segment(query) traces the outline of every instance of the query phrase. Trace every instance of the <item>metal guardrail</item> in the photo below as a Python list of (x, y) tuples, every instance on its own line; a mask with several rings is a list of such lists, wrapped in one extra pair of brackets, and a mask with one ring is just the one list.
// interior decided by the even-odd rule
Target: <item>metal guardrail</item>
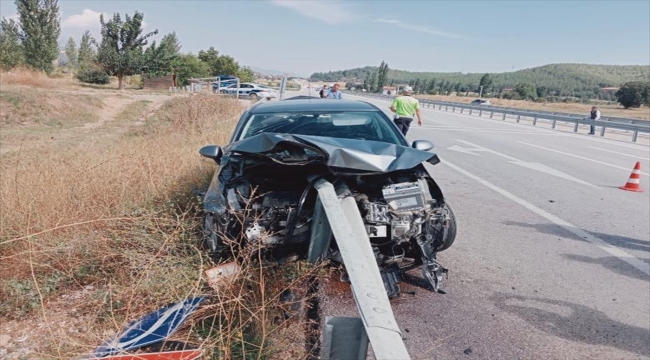
[[(493, 118), (494, 114), (502, 114), (502, 120), (505, 120), (507, 115), (517, 118), (517, 123), (524, 117), (533, 119), (533, 126), (540, 119), (548, 120), (552, 122), (552, 128), (555, 128), (557, 122), (569, 123), (574, 125), (574, 132), (577, 132), (579, 125), (594, 125), (601, 128), (600, 136), (604, 136), (607, 128), (625, 131), (632, 133), (632, 142), (636, 142), (638, 137), (639, 133), (645, 133), (650, 135), (650, 121), (646, 121), (626, 118), (604, 117), (597, 121), (592, 121), (580, 115), (555, 112), (539, 111), (502, 107), (487, 105), (474, 105), (462, 103), (418, 99), (422, 107), (435, 109), (449, 111), (456, 112), (456, 109), (460, 109), (462, 115), (465, 110), (469, 110), (469, 116), (476, 112), (481, 116), (485, 113), (490, 113), (490, 118)], [(373, 98), (390, 101), (396, 96), (352, 91), (346, 91), (346, 93), (353, 95)]]
[(317, 214), (319, 218), (315, 219), (315, 223), (328, 222), (329, 226), (322, 226), (312, 232), (313, 237), (309, 257), (327, 248), (331, 234), (333, 234), (339, 248), (347, 272), (349, 276), (354, 297), (361, 318), (329, 318), (325, 326), (322, 359), (339, 360), (365, 359), (369, 339), (375, 358), (379, 360), (409, 360), (410, 356), (403, 341), (403, 337), (393, 313), (362, 217), (353, 197), (345, 195), (340, 199), (333, 184), (321, 178), (314, 186), (318, 193)]

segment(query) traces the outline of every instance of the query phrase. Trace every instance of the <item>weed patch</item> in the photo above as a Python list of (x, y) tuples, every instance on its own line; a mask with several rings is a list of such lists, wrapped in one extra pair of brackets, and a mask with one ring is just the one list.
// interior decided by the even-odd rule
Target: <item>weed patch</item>
[[(197, 150), (205, 144), (226, 144), (242, 108), (237, 101), (208, 94), (172, 99), (145, 120), (145, 126), (134, 126), (130, 133), (110, 142), (85, 142), (78, 147), (26, 150), (0, 159), (0, 271), (0, 316), (5, 327), (14, 339), (26, 335), (32, 348), (29, 358), (66, 358), (86, 354), (129, 322), (168, 303), (199, 295), (207, 296), (209, 303), (178, 334), (184, 341), (201, 346), (217, 357), (238, 359), (272, 357), (279, 351), (275, 335), (287, 329), (281, 296), (288, 287), (303, 288), (302, 281), (316, 270), (302, 264), (300, 271), (288, 272), (289, 267), (271, 265), (251, 253), (251, 261), (242, 263), (242, 274), (233, 286), (215, 292), (206, 286), (203, 271), (214, 265), (201, 248), (201, 229), (200, 204), (193, 190), (206, 187), (215, 169), (214, 162), (200, 157)], [(146, 103), (136, 103), (122, 111), (125, 117), (134, 116)]]

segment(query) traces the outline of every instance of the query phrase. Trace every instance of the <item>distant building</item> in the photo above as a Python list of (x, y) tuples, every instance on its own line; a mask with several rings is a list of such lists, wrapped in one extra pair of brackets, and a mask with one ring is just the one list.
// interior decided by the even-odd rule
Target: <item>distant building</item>
[(383, 86), (382, 90), (382, 94), (385, 95), (395, 95), (397, 92), (397, 87), (393, 86)]

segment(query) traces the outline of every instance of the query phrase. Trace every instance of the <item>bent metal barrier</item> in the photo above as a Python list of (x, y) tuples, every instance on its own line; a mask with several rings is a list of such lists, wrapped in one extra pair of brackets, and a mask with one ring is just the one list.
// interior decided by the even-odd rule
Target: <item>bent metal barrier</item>
[(325, 179), (319, 179), (314, 185), (318, 195), (313, 221), (314, 225), (308, 256), (309, 261), (315, 262), (323, 258), (332, 236), (335, 238), (351, 283), (352, 292), (361, 318), (327, 317), (323, 333), (321, 358), (328, 360), (363, 360), (367, 358), (368, 341), (370, 342), (374, 356), (377, 360), (410, 360), (410, 356), (404, 343), (402, 334), (394, 316), (391, 306), (361, 215), (354, 199), (345, 188), (336, 187)]
[[(418, 99), (423, 108), (428, 108), (455, 112), (458, 108), (461, 114), (465, 114), (465, 110), (469, 110), (468, 114), (478, 113), (478, 116), (483, 116), (484, 113), (489, 113), (491, 119), (496, 114), (501, 114), (503, 121), (508, 116), (514, 117), (518, 123), (523, 118), (532, 118), (532, 124), (536, 125), (538, 120), (545, 120), (550, 121), (553, 129), (555, 129), (557, 122), (574, 124), (574, 132), (577, 132), (579, 125), (591, 125), (592, 121), (587, 119), (583, 116), (572, 114), (542, 111), (538, 111), (485, 105), (474, 105), (462, 103)], [(639, 120), (626, 118), (608, 117), (601, 117), (600, 120), (593, 122), (594, 125), (601, 128), (600, 132), (600, 136), (604, 136), (606, 129), (613, 129), (627, 132), (632, 134), (632, 142), (636, 142), (640, 133), (650, 135), (650, 121)], [(373, 98), (387, 101), (391, 101), (394, 97), (388, 95), (350, 91), (344, 92), (351, 95)]]

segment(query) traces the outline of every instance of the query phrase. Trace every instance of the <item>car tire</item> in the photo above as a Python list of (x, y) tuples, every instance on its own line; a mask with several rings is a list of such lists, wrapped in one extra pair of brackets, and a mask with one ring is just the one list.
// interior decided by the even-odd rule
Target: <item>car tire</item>
[(451, 247), (455, 241), (457, 230), (457, 225), (455, 215), (452, 210), (449, 204), (447, 202), (443, 207), (443, 211), (446, 211), (449, 224), (447, 232), (443, 238), (435, 241), (434, 246), (434, 251), (439, 252), (443, 251)]
[(203, 230), (204, 236), (204, 245), (210, 252), (212, 256), (216, 258), (220, 258), (223, 254), (225, 249), (225, 245), (219, 237), (216, 232), (216, 227), (215, 226), (216, 222), (213, 214), (209, 213), (205, 213), (203, 218), (204, 222)]
[(256, 101), (260, 98), (259, 97), (257, 94), (251, 93), (253, 94), (249, 94), (250, 99), (254, 101)]

